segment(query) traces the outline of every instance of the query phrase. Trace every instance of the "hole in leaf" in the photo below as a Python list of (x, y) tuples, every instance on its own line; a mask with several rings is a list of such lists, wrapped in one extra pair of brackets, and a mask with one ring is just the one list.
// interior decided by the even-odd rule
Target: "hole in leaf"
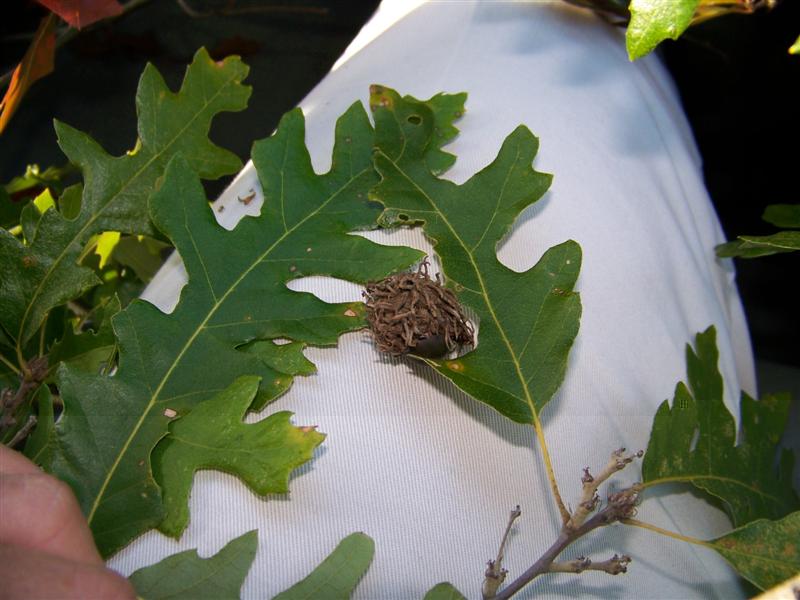
[(419, 115), (413, 114), (407, 118), (407, 120), (410, 124), (417, 125), (421, 124), (422, 120), (422, 119)]
[(699, 442), (700, 433), (699, 428), (694, 430), (693, 436), (690, 442), (690, 452), (694, 452), (697, 446), (698, 440)]

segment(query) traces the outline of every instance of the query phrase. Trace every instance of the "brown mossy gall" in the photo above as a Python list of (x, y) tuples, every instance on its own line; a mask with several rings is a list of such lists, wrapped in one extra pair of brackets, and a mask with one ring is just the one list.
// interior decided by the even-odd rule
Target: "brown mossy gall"
[(417, 271), (398, 273), (380, 281), (368, 284), (364, 293), (367, 321), (380, 351), (396, 356), (411, 354), (428, 358), (441, 357), (465, 345), (474, 345), (474, 330), (466, 318), (454, 293), (442, 285), (437, 274), (436, 281), (429, 276), (427, 261), (423, 261)]

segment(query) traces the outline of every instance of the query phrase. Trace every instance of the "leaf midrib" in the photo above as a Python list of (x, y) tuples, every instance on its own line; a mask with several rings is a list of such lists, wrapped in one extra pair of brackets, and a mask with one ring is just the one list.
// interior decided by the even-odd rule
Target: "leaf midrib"
[(700, 474), (698, 475), (691, 474), (683, 476), (671, 476), (650, 480), (642, 484), (643, 488), (654, 487), (652, 486), (668, 483), (693, 483), (699, 480), (705, 480), (716, 481), (729, 484), (743, 488), (757, 495), (778, 505), (782, 505), (782, 501), (778, 497), (740, 481), (729, 477), (706, 474)]
[[(203, 584), (213, 579), (218, 573), (222, 572), (230, 565), (238, 561), (246, 551), (239, 551), (222, 564), (215, 570), (213, 569), (206, 572), (198, 581), (191, 583), (187, 586), (167, 596), (161, 596), (165, 600), (172, 598), (177, 598), (182, 596), (189, 592), (198, 588)], [(208, 563), (218, 557), (215, 555), (207, 559), (202, 559), (195, 549), (195, 556), (204, 562), (204, 570), (208, 569)], [(157, 586), (151, 586), (151, 589), (159, 587)], [(215, 584), (214, 587), (219, 589), (219, 586)], [(224, 551), (225, 547), (220, 552)]]
[(235, 73), (221, 86), (217, 93), (207, 99), (203, 105), (184, 126), (159, 152), (154, 153), (149, 161), (148, 161), (114, 193), (111, 199), (103, 205), (101, 209), (92, 215), (82, 229), (69, 241), (48, 270), (40, 282), (27, 306), (21, 322), (17, 340), (17, 348), (19, 356), (21, 356), (21, 344), (29, 313), (37, 300), (45, 283), (55, 270), (56, 266), (62, 262), (70, 247), (83, 237), (88, 229), (115, 202), (119, 199), (122, 194), (143, 172), (149, 168), (154, 161), (164, 155), (168, 150), (205, 111), (216, 98), (234, 81), (238, 78), (239, 74)]
[[(538, 424), (539, 420), (538, 413), (518, 359), (509, 339), (496, 313), (488, 292), (482, 273), (477, 264), (471, 250), (461, 237), (430, 195), (417, 184), (415, 180), (402, 169), (397, 163), (381, 152), (384, 157), (417, 189), (433, 208), (434, 212), (439, 216), (467, 255), (480, 284), (480, 294), (493, 321), (506, 347), (525, 395), (525, 400), (531, 411), (533, 422)], [(519, 155), (519, 149), (517, 149), (517, 159)]]
[(86, 519), (90, 524), (100, 504), (105, 492), (123, 457), (127, 452), (147, 416), (158, 401), (158, 397), (177, 366), (200, 333), (204, 330), (206, 325), (227, 298), (236, 288), (278, 245), (310, 219), (318, 214), (354, 181), (368, 171), (368, 167), (349, 179), (327, 199), (305, 217), (279, 236), (267, 250), (263, 253), (230, 285), (228, 289), (213, 306), (209, 311), (206, 317), (197, 327), (178, 354), (161, 380), (156, 390), (152, 393), (146, 406), (128, 438), (118, 454), (97, 494)]

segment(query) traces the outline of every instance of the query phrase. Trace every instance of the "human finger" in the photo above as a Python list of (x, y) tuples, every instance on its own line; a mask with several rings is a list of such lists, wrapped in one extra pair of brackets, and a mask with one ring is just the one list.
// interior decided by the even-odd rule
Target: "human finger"
[(131, 583), (118, 574), (102, 565), (89, 565), (48, 554), (31, 548), (21, 548), (7, 544), (0, 544), (0, 575), (3, 585), (0, 597), (10, 600), (34, 598), (44, 600), (54, 599), (62, 600), (75, 599), (132, 600), (137, 598)]
[(89, 528), (72, 491), (65, 483), (36, 469), (35, 473), (0, 474), (0, 491), (3, 507), (0, 523), (0, 542), (37, 550), (80, 562), (99, 565), (103, 562), (96, 548)]

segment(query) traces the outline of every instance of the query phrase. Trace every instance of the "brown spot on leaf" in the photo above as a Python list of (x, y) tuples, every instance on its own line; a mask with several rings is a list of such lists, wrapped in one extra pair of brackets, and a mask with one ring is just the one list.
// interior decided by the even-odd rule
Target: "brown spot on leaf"
[(237, 196), (238, 200), (245, 205), (249, 205), (256, 196), (256, 192), (251, 188), (246, 196), (242, 197)]
[(30, 256), (25, 256), (22, 260), (23, 265), (26, 269), (27, 268), (37, 265), (37, 261), (34, 257)]
[(352, 309), (348, 308), (344, 313), (344, 316), (352, 317), (356, 317), (358, 315)]
[(163, 413), (165, 417), (169, 418), (173, 418), (178, 415), (176, 410), (170, 408), (166, 408)]

